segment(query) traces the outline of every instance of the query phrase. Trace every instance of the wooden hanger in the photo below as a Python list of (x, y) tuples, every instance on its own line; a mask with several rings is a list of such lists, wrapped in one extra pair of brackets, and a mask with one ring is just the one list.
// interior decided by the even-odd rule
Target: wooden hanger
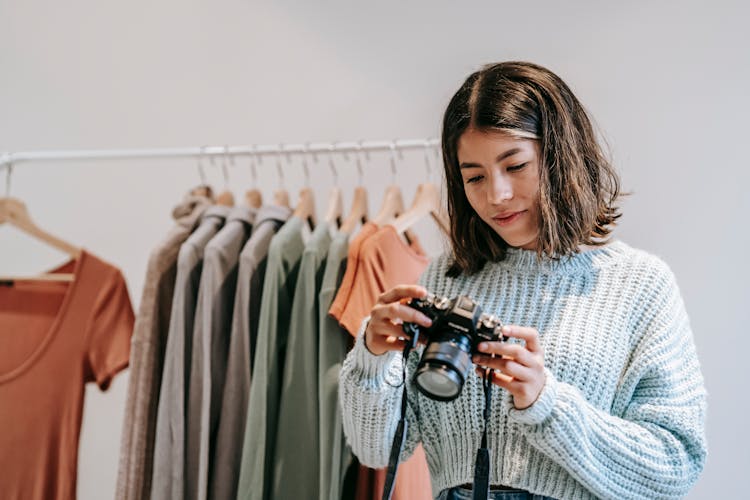
[(354, 191), (352, 203), (352, 207), (347, 217), (341, 225), (340, 231), (349, 234), (353, 232), (358, 223), (366, 224), (368, 217), (368, 198), (367, 191), (363, 186), (358, 186)]
[[(21, 200), (9, 197), (0, 198), (0, 225), (7, 223), (16, 227), (22, 231), (67, 254), (72, 258), (76, 259), (80, 257), (81, 252), (80, 248), (57, 237), (42, 229), (34, 223), (28, 211), (26, 206)], [(74, 279), (74, 274), (56, 273), (46, 273), (35, 276), (27, 277), (19, 277), (0, 276), (0, 281), (14, 281), (18, 280), (29, 281), (60, 281), (69, 282)]]
[(273, 196), (274, 204), (280, 206), (288, 208), (292, 207), (290, 205), (288, 192), (284, 189), (280, 189), (275, 191)]
[(300, 190), (298, 202), (294, 210), (293, 215), (301, 218), (307, 221), (312, 231), (315, 227), (316, 223), (315, 218), (315, 209), (314, 194), (312, 189), (307, 187)]
[(391, 223), (398, 233), (402, 234), (420, 220), (429, 215), (430, 215), (444, 233), (450, 234), (450, 226), (446, 216), (442, 211), (440, 204), (440, 195), (437, 186), (433, 183), (428, 183), (419, 184), (413, 203), (409, 210), (402, 214)]
[(404, 212), (404, 205), (402, 193), (400, 188), (397, 184), (392, 184), (386, 189), (380, 211), (373, 220), (373, 222), (380, 226), (386, 225), (391, 223), (396, 219), (398, 215)]
[(263, 202), (262, 193), (257, 189), (253, 188), (246, 191), (245, 196), (245, 200), (247, 205), (251, 207), (256, 209), (261, 207)]
[(341, 227), (343, 214), (343, 204), (342, 191), (338, 186), (334, 186), (329, 195), (328, 207), (325, 219), (326, 222), (331, 225), (335, 225), (337, 229)]
[(263, 200), (261, 191), (255, 187), (258, 183), (257, 176), (256, 154), (252, 154), (250, 159), (251, 159), (250, 165), (252, 178), (252, 187), (245, 192), (245, 200), (247, 205), (257, 209), (261, 207), (263, 203)]
[(234, 196), (232, 192), (228, 190), (225, 190), (218, 195), (216, 200), (216, 204), (231, 207), (233, 207), (235, 204)]

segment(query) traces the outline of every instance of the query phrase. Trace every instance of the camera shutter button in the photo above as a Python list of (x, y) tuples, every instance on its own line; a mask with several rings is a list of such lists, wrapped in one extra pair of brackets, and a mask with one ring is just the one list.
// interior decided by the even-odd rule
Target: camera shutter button
[(440, 310), (447, 310), (450, 305), (450, 301), (449, 299), (445, 297), (440, 297), (442, 298), (438, 298), (435, 302), (435, 307)]

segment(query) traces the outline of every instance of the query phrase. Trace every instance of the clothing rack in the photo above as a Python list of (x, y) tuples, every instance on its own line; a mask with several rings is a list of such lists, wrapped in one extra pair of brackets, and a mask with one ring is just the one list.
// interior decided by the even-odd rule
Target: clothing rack
[(376, 151), (389, 151), (393, 153), (404, 150), (436, 147), (440, 142), (436, 139), (399, 139), (391, 141), (371, 141), (319, 143), (311, 143), (226, 146), (210, 146), (183, 148), (84, 150), (21, 152), (8, 152), (0, 153), (0, 167), (8, 168), (22, 162), (41, 161), (148, 158), (168, 158), (191, 157), (199, 159), (206, 157), (227, 157), (244, 156), (257, 157), (279, 155), (333, 153), (364, 153)]

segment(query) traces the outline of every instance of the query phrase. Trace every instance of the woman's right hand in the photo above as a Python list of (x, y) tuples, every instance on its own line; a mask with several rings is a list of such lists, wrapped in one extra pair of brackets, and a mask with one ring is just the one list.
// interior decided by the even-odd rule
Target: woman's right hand
[(370, 352), (375, 355), (381, 355), (392, 350), (403, 351), (406, 335), (402, 327), (403, 322), (415, 323), (425, 327), (431, 326), (431, 321), (427, 316), (406, 304), (411, 298), (424, 298), (427, 294), (427, 289), (417, 285), (399, 285), (382, 294), (371, 311), (370, 318), (365, 333), (365, 345)]

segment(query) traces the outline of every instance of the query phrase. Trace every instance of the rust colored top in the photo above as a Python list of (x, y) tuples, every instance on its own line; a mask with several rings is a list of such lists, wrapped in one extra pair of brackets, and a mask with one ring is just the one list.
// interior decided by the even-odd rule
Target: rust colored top
[(73, 282), (18, 281), (0, 285), (0, 469), (0, 491), (3, 498), (31, 500), (71, 499), (76, 497), (78, 444), (82, 419), (85, 383), (94, 382), (105, 391), (115, 374), (127, 366), (134, 318), (124, 278), (118, 269), (83, 250), (80, 256), (56, 269), (52, 273), (74, 273)]
[[(414, 284), (430, 261), (415, 238), (409, 245), (404, 241), (393, 226), (385, 225), (361, 243), (352, 288), (345, 306), (339, 318), (339, 322), (352, 336), (356, 336), (362, 322), (369, 314), (381, 294), (399, 284)], [(347, 274), (349, 271), (349, 264), (347, 264)]]
[(350, 242), (346, 262), (346, 268), (341, 282), (339, 286), (334, 299), (329, 309), (329, 314), (337, 320), (340, 320), (350, 295), (354, 282), (359, 256), (361, 246), (363, 242), (377, 231), (379, 226), (372, 222), (367, 222), (362, 227), (355, 237)]

